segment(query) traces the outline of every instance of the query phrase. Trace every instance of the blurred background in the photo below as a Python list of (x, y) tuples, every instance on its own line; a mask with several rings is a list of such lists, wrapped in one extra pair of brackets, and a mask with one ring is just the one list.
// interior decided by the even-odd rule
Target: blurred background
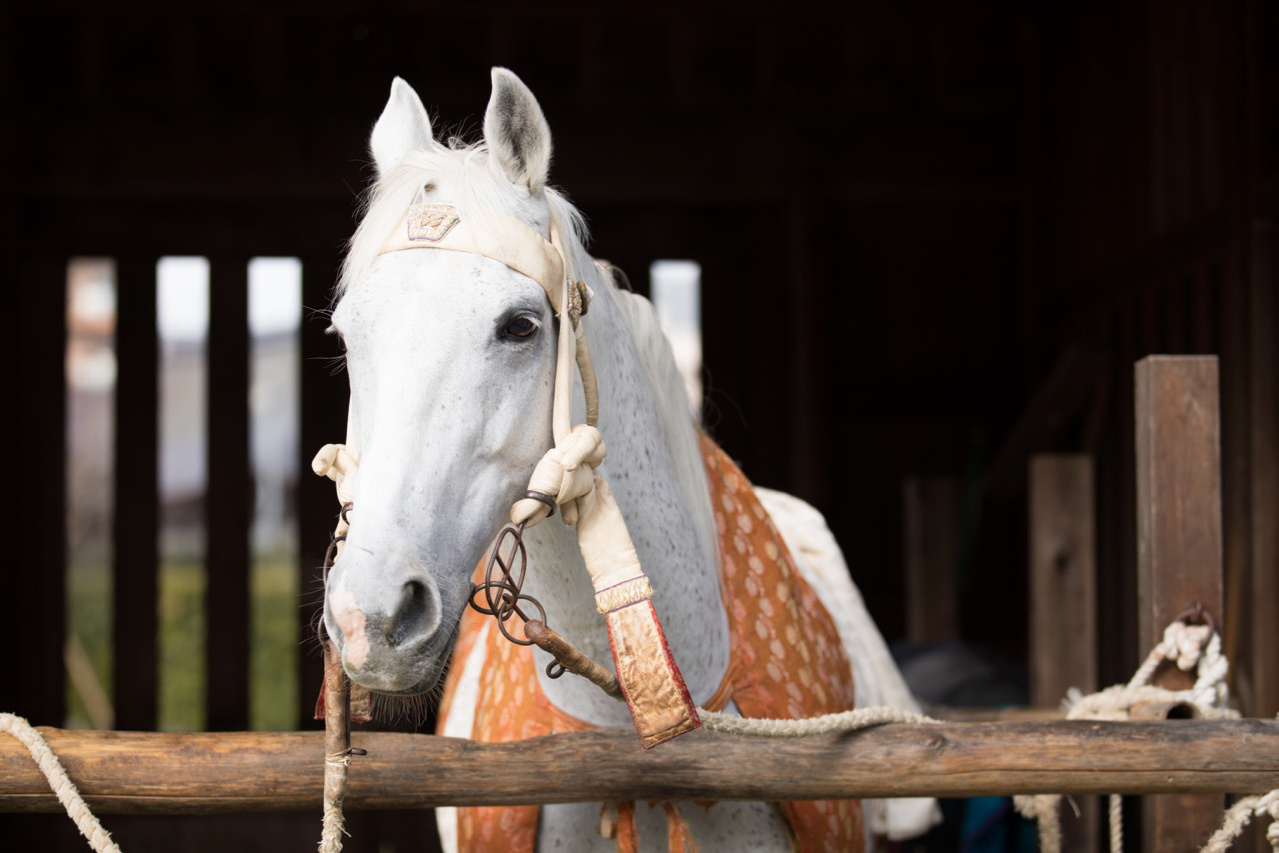
[[(756, 483), (794, 492), (824, 511), (881, 631), (940, 703), (1000, 705), (1028, 703), (1028, 459), (1043, 452), (1088, 454), (1095, 519), (1096, 687), (1126, 679), (1138, 662), (1132, 362), (1149, 353), (1220, 355), (1225, 632), (1238, 702), (1250, 716), (1279, 712), (1279, 671), (1257, 658), (1279, 646), (1279, 428), (1276, 424), (1279, 216), (1279, 6), (1273, 0), (923, 3), (670, 3), (414, 4), (399, 2), (50, 3), (0, 9), (0, 261), (11, 318), (4, 337), (11, 457), (5, 500), (9, 634), (19, 645), (0, 684), (0, 706), (50, 726), (167, 730), (308, 729), (321, 671), (313, 630), (320, 566), (336, 507), (331, 486), (308, 472), (314, 450), (344, 435), (346, 386), (323, 312), (368, 178), (367, 138), (396, 74), (407, 78), (431, 110), (437, 134), (477, 135), (494, 65), (511, 67), (537, 94), (555, 135), (553, 179), (588, 216), (595, 254), (623, 267), (635, 289), (658, 298), (708, 429)], [(278, 817), (108, 819), (127, 849), (265, 848), (313, 841), (314, 815)], [(354, 815), (352, 849), (421, 849), (430, 815)], [(78, 849), (66, 818), (3, 816), (15, 837)]]

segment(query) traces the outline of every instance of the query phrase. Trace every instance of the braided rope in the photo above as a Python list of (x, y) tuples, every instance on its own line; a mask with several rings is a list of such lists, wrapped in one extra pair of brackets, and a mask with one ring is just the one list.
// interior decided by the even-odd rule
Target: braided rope
[(1241, 798), (1227, 811), (1222, 825), (1209, 839), (1200, 853), (1224, 853), (1241, 834), (1253, 817), (1269, 816), (1272, 822), (1267, 831), (1266, 838), (1273, 850), (1279, 851), (1279, 788), (1265, 794)]
[[(1175, 620), (1165, 631), (1163, 639), (1151, 652), (1126, 685), (1119, 685), (1085, 696), (1073, 688), (1067, 696), (1067, 719), (1128, 720), (1133, 706), (1151, 703), (1190, 704), (1201, 719), (1239, 719), (1239, 713), (1229, 707), (1226, 679), (1230, 665), (1221, 650), (1221, 638), (1211, 625), (1189, 625)], [(1266, 836), (1275, 852), (1279, 853), (1279, 793), (1279, 788), (1264, 795), (1243, 798), (1227, 811), (1222, 825), (1209, 840), (1201, 853), (1224, 853), (1254, 815), (1269, 815), (1273, 821)], [(1062, 843), (1058, 814), (1062, 795), (1018, 795), (1013, 798), (1018, 812), (1028, 818), (1037, 820), (1041, 851), (1059, 853)], [(1196, 681), (1190, 689), (1176, 691), (1154, 686), (1149, 683), (1164, 661), (1174, 662), (1182, 671), (1196, 671)], [(1109, 798), (1110, 853), (1123, 853), (1122, 797), (1111, 794)]]
[(26, 747), (32, 758), (43, 773), (51, 788), (81, 834), (96, 853), (120, 853), (120, 848), (111, 839), (110, 835), (92, 813), (64, 768), (43, 737), (26, 719), (10, 713), (0, 713), (0, 731), (11, 735)]
[(1112, 794), (1108, 796), (1108, 811), (1111, 830), (1110, 835), (1110, 853), (1123, 853), (1122, 795)]
[(1039, 829), (1039, 848), (1042, 853), (1061, 853), (1062, 845), (1062, 837), (1057, 823), (1058, 809), (1062, 796), (1054, 794), (1045, 794), (1041, 795), (1017, 795), (1013, 797), (1015, 809), (1023, 817), (1036, 822)]
[(937, 724), (941, 721), (920, 714), (897, 708), (882, 706), (875, 706), (810, 718), (793, 720), (786, 719), (744, 718), (698, 708), (698, 714), (705, 728), (723, 733), (772, 738), (793, 738), (832, 733), (853, 731), (889, 723)]

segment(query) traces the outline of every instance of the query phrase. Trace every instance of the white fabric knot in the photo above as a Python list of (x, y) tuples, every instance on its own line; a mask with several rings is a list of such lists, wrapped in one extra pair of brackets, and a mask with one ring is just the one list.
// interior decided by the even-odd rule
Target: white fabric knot
[[(529, 490), (548, 495), (560, 508), (564, 524), (575, 525), (579, 515), (578, 500), (591, 493), (595, 486), (595, 468), (604, 460), (607, 450), (599, 430), (592, 426), (582, 424), (575, 427), (562, 443), (549, 450), (535, 468), (529, 483)], [(544, 502), (530, 498), (524, 498), (513, 504), (510, 517), (513, 524), (526, 523), (531, 527), (550, 515), (551, 510)]]
[(354, 500), (356, 480), (359, 464), (359, 452), (342, 444), (327, 444), (317, 453), (312, 462), (312, 468), (315, 474), (326, 477), (335, 482), (339, 501), (342, 506)]

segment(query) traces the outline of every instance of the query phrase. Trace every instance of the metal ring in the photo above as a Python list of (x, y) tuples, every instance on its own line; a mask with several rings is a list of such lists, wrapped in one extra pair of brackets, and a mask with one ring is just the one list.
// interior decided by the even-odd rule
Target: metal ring
[(555, 500), (549, 494), (534, 490), (527, 490), (524, 498), (536, 500), (547, 506), (550, 510), (547, 517), (554, 516), (557, 506)]
[(1202, 624), (1208, 626), (1213, 633), (1217, 633), (1217, 625), (1211, 613), (1200, 600), (1189, 604), (1183, 611), (1173, 618), (1172, 622), (1182, 622), (1188, 625), (1195, 624)]
[[(518, 645), (534, 645), (530, 640), (517, 638), (507, 629), (506, 622), (514, 615), (526, 623), (530, 618), (521, 608), (521, 602), (526, 602), (536, 609), (542, 622), (546, 621), (545, 610), (538, 600), (521, 592), (527, 568), (527, 552), (521, 537), (527, 524), (523, 522), (515, 527), (508, 526), (498, 536), (485, 569), (484, 582), (480, 584), (472, 583), (468, 605), (482, 614), (494, 616), (500, 631), (508, 640)], [(477, 603), (475, 596), (483, 593), (483, 603)], [(508, 538), (511, 542), (509, 549), (503, 554)], [(495, 567), (500, 571), (500, 577), (495, 577), (494, 571)]]

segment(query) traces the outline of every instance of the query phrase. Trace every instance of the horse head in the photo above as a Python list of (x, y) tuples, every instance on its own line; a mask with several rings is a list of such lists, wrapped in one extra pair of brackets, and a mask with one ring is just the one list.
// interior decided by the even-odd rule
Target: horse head
[(411, 208), (439, 213), (418, 237), (431, 241), (461, 222), (478, 235), (508, 227), (513, 220), (549, 240), (554, 222), (571, 234), (580, 224), (571, 208), (547, 187), (551, 142), (548, 125), (533, 94), (509, 71), (495, 68), (481, 145), (436, 142), (429, 118), (416, 93), (398, 77), (369, 141), (378, 176), (345, 264), (331, 326), (344, 342), (352, 396), (348, 440), (360, 453), (357, 491), (343, 555), (329, 573), (323, 620), (353, 681), (383, 693), (407, 695), (428, 691), (438, 680), (450, 651), (476, 563), (503, 524), (512, 502), (523, 494), (534, 465), (550, 446), (557, 321), (543, 286), (500, 261), (469, 251), (388, 251)]

